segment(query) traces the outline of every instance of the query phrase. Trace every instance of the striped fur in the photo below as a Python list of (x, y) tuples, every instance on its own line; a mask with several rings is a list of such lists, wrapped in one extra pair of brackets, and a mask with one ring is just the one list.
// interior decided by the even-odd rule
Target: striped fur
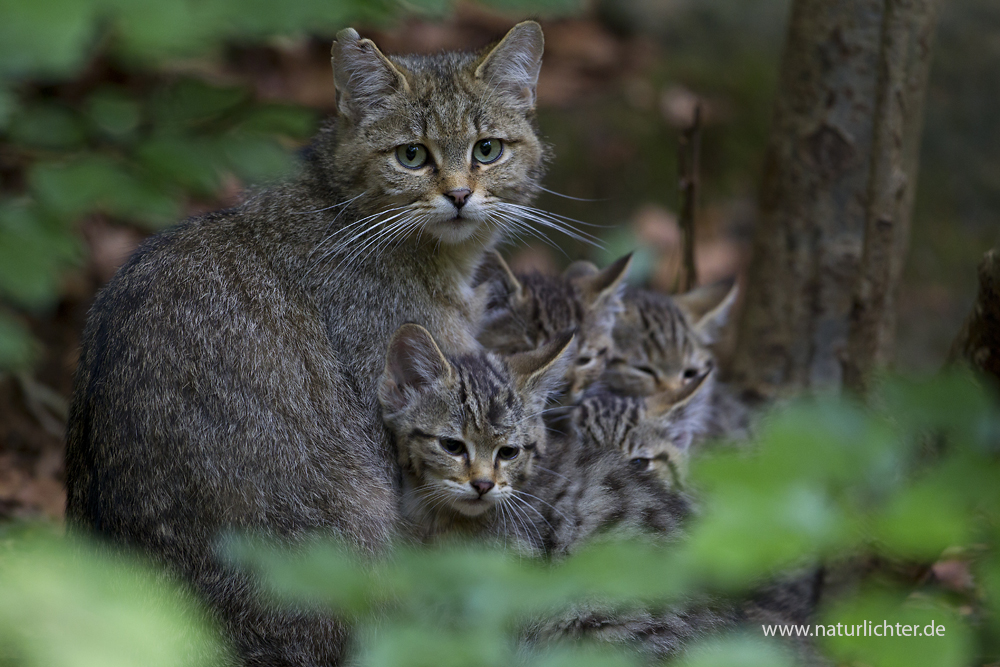
[(707, 426), (709, 405), (705, 378), (700, 388), (685, 398), (674, 401), (669, 395), (661, 394), (648, 397), (633, 397), (617, 395), (600, 389), (592, 389), (570, 413), (570, 422), (573, 436), (585, 446), (621, 452), (634, 470), (650, 471), (660, 478), (668, 488), (683, 489), (691, 444), (702, 435)]
[(498, 254), (494, 253), (487, 257), (480, 271), (483, 289), (487, 290), (486, 304), (477, 339), (487, 348), (505, 354), (509, 354), (536, 349), (567, 330), (577, 334), (575, 347), (571, 353), (573, 362), (568, 366), (565, 381), (567, 395), (571, 401), (577, 400), (585, 389), (600, 377), (613, 344), (611, 334), (617, 316), (623, 308), (621, 296), (631, 257), (625, 256), (600, 272), (588, 263), (575, 264), (560, 277), (536, 273), (514, 274)]

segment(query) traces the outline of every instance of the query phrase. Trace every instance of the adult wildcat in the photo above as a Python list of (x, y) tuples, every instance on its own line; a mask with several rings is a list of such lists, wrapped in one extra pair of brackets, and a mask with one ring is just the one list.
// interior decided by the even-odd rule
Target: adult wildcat
[(477, 350), (474, 333), (479, 311), (469, 283), (485, 249), (492, 248), (505, 220), (536, 193), (545, 155), (534, 126), (535, 87), (544, 43), (539, 25), (527, 21), (514, 27), (496, 47), (478, 54), (388, 57), (350, 28), (338, 34), (332, 53), (339, 114), (320, 131), (295, 181), (254, 195), (244, 205), (192, 220), (147, 241), (97, 297), (85, 329), (67, 436), (67, 517), (72, 530), (96, 532), (113, 543), (138, 548), (186, 576), (215, 608), (244, 665), (335, 664), (342, 661), (346, 632), (333, 618), (270, 607), (259, 600), (253, 579), (222, 564), (213, 549), (220, 532), (233, 530), (256, 531), (291, 541), (311, 530), (328, 530), (368, 554), (380, 552), (399, 528), (396, 460), (377, 410), (376, 385), (391, 334), (404, 322), (422, 323), (448, 353)]

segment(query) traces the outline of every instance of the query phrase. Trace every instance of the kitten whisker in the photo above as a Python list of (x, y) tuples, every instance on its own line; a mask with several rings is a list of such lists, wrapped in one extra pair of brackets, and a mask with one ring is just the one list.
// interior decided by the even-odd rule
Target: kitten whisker
[(539, 501), (549, 507), (563, 518), (564, 520), (569, 521), (568, 517), (560, 511), (554, 506), (547, 502), (541, 498), (520, 490), (512, 489), (515, 494), (521, 494)]
[(512, 496), (513, 499), (521, 503), (526, 507), (537, 514), (542, 521), (551, 529), (553, 528), (550, 522), (548, 522), (544, 515), (540, 512), (528, 502), (520, 498), (516, 496)]

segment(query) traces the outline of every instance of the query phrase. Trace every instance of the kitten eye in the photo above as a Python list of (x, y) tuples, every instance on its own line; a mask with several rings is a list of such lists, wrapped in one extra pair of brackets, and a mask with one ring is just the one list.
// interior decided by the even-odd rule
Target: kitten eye
[(634, 458), (629, 460), (629, 464), (633, 469), (641, 471), (649, 470), (651, 466), (652, 460), (649, 458)]
[(491, 138), (478, 141), (474, 146), (472, 154), (474, 160), (483, 164), (495, 162), (502, 154), (503, 150), (503, 142), (499, 139)]
[(400, 145), (396, 150), (396, 156), (398, 161), (405, 167), (411, 169), (417, 169), (424, 166), (428, 160), (428, 151), (422, 144), (408, 144), (406, 145)]
[(577, 364), (582, 366), (583, 365), (589, 364), (592, 360), (592, 358), (588, 356), (582, 356), (577, 359)]
[(656, 379), (656, 372), (651, 367), (645, 366), (636, 366), (635, 369)]
[(466, 448), (464, 442), (460, 440), (451, 438), (440, 438), (439, 442), (442, 448), (448, 453), (455, 456), (460, 456), (466, 453)]
[(689, 380), (697, 377), (699, 373), (698, 369), (694, 368), (688, 368), (683, 371), (682, 377), (686, 380)]
[(505, 460), (511, 460), (517, 457), (521, 449), (511, 446), (505, 446), (498, 449), (497, 454), (497, 458)]

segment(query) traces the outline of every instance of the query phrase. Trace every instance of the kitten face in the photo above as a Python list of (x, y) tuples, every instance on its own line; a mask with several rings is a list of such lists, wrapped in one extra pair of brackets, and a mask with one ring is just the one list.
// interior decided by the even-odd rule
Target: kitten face
[(724, 322), (736, 295), (736, 288), (726, 291), (714, 286), (672, 298), (665, 295), (643, 290), (631, 290), (626, 293), (624, 312), (619, 316), (613, 332), (614, 353), (601, 380), (614, 391), (633, 396), (648, 396), (660, 393), (678, 394), (693, 381), (711, 371), (714, 366), (714, 358), (709, 346)]
[(489, 292), (478, 338), (485, 347), (506, 354), (535, 350), (564, 332), (576, 331), (576, 341), (569, 353), (572, 363), (568, 365), (564, 381), (572, 401), (577, 400), (584, 390), (601, 376), (613, 345), (612, 332), (617, 314), (622, 310), (621, 293), (632, 256), (624, 256), (601, 272), (589, 264), (576, 264), (559, 277), (534, 274), (515, 276), (499, 254), (492, 253), (485, 263), (482, 271), (486, 276), (483, 286)]
[(436, 513), (477, 517), (489, 513), (513, 498), (519, 485), (531, 474), (534, 454), (543, 445), (544, 431), (541, 412), (549, 393), (563, 371), (562, 358), (572, 339), (568, 336), (534, 354), (520, 355), (506, 362), (490, 352), (445, 359), (426, 330), (416, 325), (405, 325), (393, 336), (379, 394), (385, 422), (394, 436), (400, 462), (416, 503), (423, 514)]
[(341, 31), (333, 53), (339, 112), (337, 161), (346, 174), (340, 188), (350, 196), (359, 196), (355, 208), (393, 235), (425, 234), (442, 243), (457, 244), (479, 235), (486, 238), (487, 222), (501, 227), (504, 219), (517, 214), (512, 205), (526, 203), (537, 191), (544, 155), (534, 124), (534, 93), (543, 47), (541, 30), (535, 22), (526, 22), (514, 27), (496, 47), (481, 54), (444, 53), (432, 56), (383, 56), (370, 40), (361, 40), (355, 31)]
[(571, 427), (576, 438), (585, 446), (619, 450), (629, 461), (633, 470), (653, 472), (668, 488), (683, 489), (690, 449), (693, 439), (706, 430), (709, 416), (708, 394), (704, 391), (707, 374), (699, 379), (697, 387), (685, 395), (679, 397), (663, 394), (646, 397), (623, 396), (600, 390), (589, 391), (571, 413)]

